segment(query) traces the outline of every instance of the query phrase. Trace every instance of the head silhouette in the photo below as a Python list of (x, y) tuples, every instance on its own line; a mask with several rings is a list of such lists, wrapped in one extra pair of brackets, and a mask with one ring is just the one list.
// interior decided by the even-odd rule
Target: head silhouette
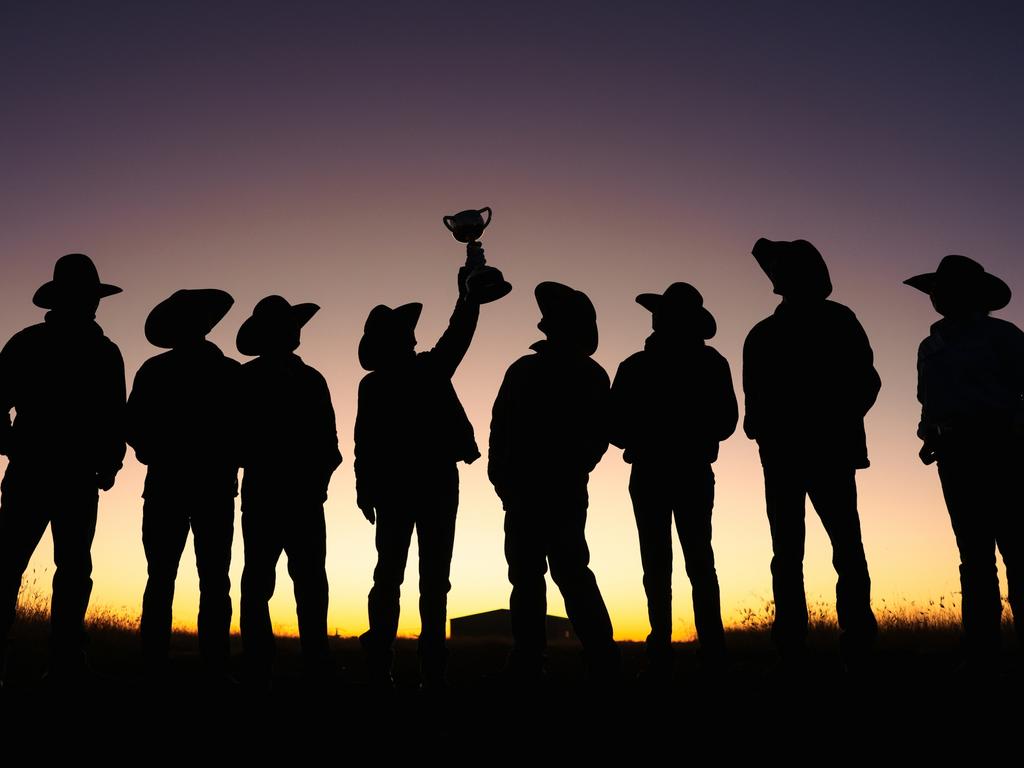
[(60, 257), (54, 266), (53, 279), (40, 287), (33, 297), (33, 303), (40, 308), (54, 310), (67, 314), (94, 316), (101, 299), (121, 292), (121, 288), (100, 282), (98, 272), (92, 260), (86, 254), (74, 253)]
[(364, 326), (364, 334), (359, 343), (358, 354), (361, 366), (366, 370), (370, 371), (383, 369), (414, 357), (416, 344), (415, 329), (422, 310), (422, 303), (410, 303), (394, 308), (379, 304), (371, 310)]
[(669, 286), (663, 294), (641, 294), (636, 297), (636, 302), (652, 313), (652, 329), (659, 334), (674, 338), (707, 340), (715, 335), (717, 328), (713, 315), (703, 306), (703, 298), (697, 289), (688, 283), (676, 282)]
[(939, 314), (948, 317), (964, 316), (981, 312), (986, 313), (1004, 308), (1009, 302), (1012, 294), (1008, 285), (1001, 279), (985, 271), (981, 264), (968, 257), (960, 255), (947, 255), (941, 261), (936, 271), (909, 278), (903, 282), (929, 295), (933, 306)]
[(236, 346), (241, 354), (251, 356), (282, 354), (293, 352), (299, 346), (301, 329), (319, 310), (319, 306), (311, 303), (292, 305), (281, 296), (271, 295), (261, 300), (255, 307), (251, 316), (242, 325), (237, 333)]
[(145, 337), (154, 346), (168, 349), (196, 344), (202, 341), (227, 313), (233, 304), (233, 298), (225, 291), (214, 289), (181, 289), (154, 307), (147, 318), (145, 325)]
[(563, 284), (551, 281), (539, 283), (535, 289), (535, 297), (542, 314), (538, 327), (546, 336), (549, 342), (557, 346), (577, 351), (587, 356), (593, 355), (598, 346), (598, 331), (594, 306), (586, 294)]
[(820, 253), (810, 242), (801, 239), (792, 241), (772, 241), (762, 237), (753, 245), (752, 254), (772, 282), (774, 292), (790, 303), (807, 303), (823, 301), (832, 293), (832, 286), (828, 269)]

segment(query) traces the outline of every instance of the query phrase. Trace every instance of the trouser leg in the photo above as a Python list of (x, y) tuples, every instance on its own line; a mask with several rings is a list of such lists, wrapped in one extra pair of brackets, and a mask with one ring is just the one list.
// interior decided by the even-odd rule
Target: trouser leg
[(0, 494), (0, 643), (6, 643), (15, 619), (23, 575), (33, 554), (49, 523), (49, 512), (44, 501), (34, 497), (17, 479), (14, 468), (8, 468)]
[(400, 612), (400, 594), (405, 572), (414, 523), (413, 512), (404, 505), (397, 504), (392, 506), (378, 507), (375, 537), (375, 543), (378, 557), (373, 576), (373, 585), (368, 596), (368, 610), (369, 628), (360, 639), (372, 666), (376, 672), (388, 672), (391, 666), (392, 648), (397, 631)]
[(553, 510), (552, 520), (548, 528), (548, 556), (553, 579), (562, 593), (568, 615), (583, 646), (591, 669), (599, 674), (611, 673), (618, 664), (618, 649), (614, 642), (611, 620), (594, 575), (589, 566), (589, 551), (585, 538), (586, 496), (579, 500), (574, 496), (569, 496), (559, 510)]
[(74, 663), (81, 657), (85, 639), (84, 621), (93, 584), (91, 577), (92, 568), (91, 549), (97, 521), (98, 493), (97, 488), (84, 486), (66, 489), (53, 513), (51, 527), (53, 539), (55, 568), (51, 608), (52, 652), (58, 663), (65, 660)]
[(232, 611), (229, 574), (234, 524), (234, 499), (230, 497), (212, 499), (198, 507), (191, 516), (197, 570), (199, 578), (200, 598), (198, 621), (198, 631), (200, 652), (205, 664), (213, 668), (220, 669), (227, 667), (230, 652), (230, 630)]
[(982, 463), (969, 456), (967, 452), (950, 450), (944, 452), (938, 463), (939, 477), (960, 555), (961, 606), (966, 649), (970, 656), (987, 656), (995, 653), (1000, 647), (1000, 627), (1002, 611), (995, 554), (996, 537), (986, 486), (991, 479)]
[(843, 634), (841, 641), (844, 651), (856, 653), (868, 649), (877, 634), (877, 623), (870, 603), (870, 579), (862, 539), (857, 502), (855, 469), (842, 467), (816, 470), (809, 485), (809, 495), (829, 537), (833, 548), (833, 565), (837, 573), (837, 612), (838, 622)]
[(997, 543), (1005, 566), (1008, 589), (1008, 599), (1012, 612), (1016, 636), (1018, 645), (1024, 645), (1024, 517), (1020, 505), (1021, 494), (1016, 488), (1007, 488), (1004, 505), (999, 511), (996, 534)]
[(285, 546), (288, 557), (288, 570), (293, 582), (302, 652), (305, 666), (311, 670), (321, 669), (327, 662), (329, 657), (327, 634), (327, 621), (329, 590), (326, 572), (326, 527), (322, 504), (298, 510)]
[(650, 630), (646, 640), (648, 655), (652, 662), (666, 661), (671, 651), (672, 617), (672, 547), (671, 534), (672, 514), (671, 505), (658, 478), (652, 477), (643, 468), (633, 467), (629, 488), (637, 527), (643, 573), (643, 584), (647, 600)]
[(771, 565), (775, 612), (771, 638), (783, 653), (801, 649), (805, 643), (808, 627), (808, 619), (803, 577), (803, 565), (805, 538), (805, 506), (806, 490), (798, 471), (785, 460), (763, 460), (766, 505), (772, 540), (773, 555)]
[(416, 524), (418, 540), (421, 632), (419, 638), (418, 649), (422, 664), (438, 674), (443, 671), (446, 655), (445, 643), (447, 624), (447, 597), (450, 590), (450, 570), (453, 553), (458, 502), (457, 470), (455, 470), (455, 485), (445, 493), (440, 493), (433, 499), (425, 499), (425, 507)]
[(684, 556), (686, 571), (691, 583), (695, 623), (702, 653), (710, 657), (720, 657), (725, 651), (724, 631), (721, 614), (720, 593), (712, 545), (712, 515), (714, 503), (714, 476), (710, 465), (685, 469), (680, 473), (677, 496), (674, 504), (676, 525)]
[(283, 549), (282, 534), (276, 529), (268, 509), (243, 510), (242, 525), (245, 563), (242, 576), (240, 607), (240, 623), (244, 653), (251, 672), (258, 675), (268, 675), (274, 652), (274, 638), (268, 603), (274, 593), (276, 584), (276, 565)]
[(546, 643), (546, 580), (547, 565), (543, 530), (537, 522), (537, 516), (544, 512), (528, 505), (511, 506), (506, 503), (504, 525), (505, 537), (504, 548), (511, 588), (510, 609), (514, 646), (510, 664), (515, 670), (529, 675), (540, 674)]
[(140, 631), (144, 659), (148, 665), (159, 665), (167, 660), (172, 623), (172, 606), (177, 572), (189, 529), (189, 521), (186, 503), (163, 503), (155, 499), (146, 499), (143, 510), (142, 539), (147, 562), (148, 576), (143, 598)]

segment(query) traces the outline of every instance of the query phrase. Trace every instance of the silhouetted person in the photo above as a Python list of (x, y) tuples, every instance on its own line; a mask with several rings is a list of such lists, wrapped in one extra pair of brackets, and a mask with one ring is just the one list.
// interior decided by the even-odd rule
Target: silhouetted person
[[(91, 546), (97, 519), (98, 489), (110, 490), (125, 454), (124, 430), (125, 376), (122, 354), (94, 320), (100, 299), (120, 292), (121, 288), (101, 283), (93, 262), (84, 254), (69, 254), (56, 261), (53, 280), (40, 287), (33, 299), (34, 305), (48, 310), (43, 323), (31, 326), (13, 336), (0, 353), (0, 451), (11, 459), (3, 481), (0, 505), (0, 636), (5, 642), (13, 622), (22, 576), (48, 524), (52, 532), (55, 567), (51, 607), (51, 674), (57, 678), (74, 676), (84, 671), (84, 619), (92, 586)], [(8, 414), (13, 407), (17, 415), (12, 425)]]
[(200, 588), (198, 628), (201, 655), (210, 674), (226, 675), (232, 610), (229, 577), (238, 467), (235, 409), (240, 363), (225, 356), (206, 336), (228, 311), (234, 302), (230, 294), (216, 289), (180, 290), (156, 306), (147, 318), (144, 331), (151, 345), (169, 350), (146, 361), (137, 372), (127, 407), (127, 439), (140, 462), (148, 466), (143, 495), (143, 542), (148, 564), (148, 578), (143, 600), (140, 630), (145, 660), (150, 671), (159, 672), (167, 661), (175, 580), (188, 533), (192, 529)]
[(240, 458), (244, 471), (242, 487), (242, 527), (245, 556), (241, 590), (241, 626), (243, 646), (252, 682), (268, 683), (275, 647), (268, 603), (274, 592), (277, 563), (283, 551), (288, 556), (288, 571), (293, 581), (302, 652), (307, 673), (327, 672), (329, 661), (327, 634), (328, 585), (326, 570), (326, 530), (323, 506), (331, 477), (340, 462), (334, 412), (326, 379), (294, 353), (300, 343), (300, 330), (320, 308), (314, 304), (291, 305), (280, 296), (269, 296), (261, 300), (238, 331), (237, 348), (244, 355), (259, 357), (241, 366)]
[(674, 283), (662, 294), (640, 294), (635, 300), (652, 313), (653, 332), (647, 339), (643, 350), (621, 362), (611, 389), (611, 442), (624, 449), (623, 459), (632, 466), (629, 488), (637, 523), (651, 631), (647, 638), (648, 673), (657, 678), (671, 673), (672, 594), (671, 590), (672, 552), (671, 529), (674, 515), (692, 589), (695, 620), (703, 661), (710, 666), (720, 666), (726, 657), (719, 588), (712, 547), (712, 518), (715, 479), (711, 464), (718, 458), (719, 444), (734, 432), (739, 414), (729, 366), (725, 358), (704, 342), (716, 334), (716, 323), (698, 291), (688, 283)]
[(399, 619), (399, 600), (413, 528), (418, 535), (421, 630), (418, 645), (423, 686), (443, 686), (447, 655), (445, 644), (450, 567), (453, 551), (459, 487), (458, 462), (473, 463), (480, 455), (472, 428), (451, 381), (471, 342), (476, 328), (480, 306), (466, 290), (467, 266), (459, 270), (459, 295), (447, 328), (431, 351), (416, 353), (415, 327), (423, 305), (415, 302), (392, 309), (380, 304), (370, 311), (359, 347), (360, 364), (370, 372), (361, 380), (355, 431), (355, 467), (358, 505), (369, 522), (376, 523), (377, 562), (368, 599), (369, 629), (361, 638), (374, 683), (390, 685), (393, 647)]
[(609, 376), (591, 357), (599, 344), (595, 310), (586, 294), (556, 282), (542, 282), (534, 292), (543, 317), (537, 327), (548, 337), (530, 346), (534, 353), (518, 359), (507, 371), (493, 407), (489, 448), (488, 475), (505, 508), (505, 550), (512, 590), (510, 603), (514, 648), (508, 663), (511, 674), (527, 680), (537, 678), (542, 672), (546, 639), (546, 572), (549, 563), (552, 577), (561, 591), (570, 620), (583, 645), (591, 674), (597, 678), (613, 677), (618, 668), (618, 649), (614, 642), (610, 618), (589, 563), (589, 552), (585, 537), (589, 475), (607, 450)]
[(935, 272), (915, 276), (904, 282), (930, 295), (933, 306), (943, 318), (931, 326), (931, 334), (921, 342), (918, 354), (918, 398), (923, 406), (918, 434), (924, 442), (920, 456), (927, 465), (935, 461), (961, 559), (962, 618), (969, 664), (985, 666), (993, 661), (999, 650), (1002, 608), (995, 555), (997, 545), (1003, 558), (1018, 641), (1024, 637), (1024, 490), (1020, 477), (1024, 462), (1024, 333), (1012, 323), (988, 315), (1008, 305), (1012, 293), (1004, 281), (986, 272), (980, 264), (962, 255), (944, 256)]
[(805, 529), (805, 500), (808, 495), (833, 545), (833, 565), (837, 572), (837, 610), (843, 657), (848, 666), (862, 662), (878, 631), (870, 603), (870, 580), (861, 537), (855, 478), (855, 470), (869, 466), (863, 420), (878, 395), (880, 384), (868, 338), (851, 309), (827, 299), (833, 288), (821, 254), (807, 241), (771, 241), (760, 238), (751, 251), (783, 299), (773, 314), (756, 325), (746, 337), (743, 360), (743, 384), (746, 402), (744, 431), (758, 443), (765, 479), (765, 494), (773, 547), (772, 569), (775, 612), (772, 636), (784, 660), (799, 660), (804, 648), (808, 622), (803, 576)]

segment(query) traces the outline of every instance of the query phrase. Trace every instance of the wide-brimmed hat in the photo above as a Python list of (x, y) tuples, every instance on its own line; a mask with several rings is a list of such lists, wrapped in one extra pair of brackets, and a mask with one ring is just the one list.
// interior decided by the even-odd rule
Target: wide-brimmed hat
[(249, 356), (257, 356), (278, 346), (282, 340), (288, 338), (299, 330), (319, 311), (320, 307), (313, 303), (304, 303), (292, 305), (281, 296), (272, 295), (260, 300), (255, 307), (252, 314), (240, 327), (236, 339), (236, 346), (240, 353)]
[(155, 306), (145, 321), (145, 334), (148, 341), (156, 347), (171, 348), (204, 338), (220, 322), (235, 302), (229, 293), (218, 289), (181, 289)]
[(587, 294), (560, 283), (547, 281), (537, 285), (535, 289), (535, 297), (542, 315), (541, 328), (550, 339), (554, 336), (558, 341), (568, 342), (577, 347), (587, 355), (592, 355), (598, 347), (598, 331), (595, 309)]
[(86, 254), (74, 253), (61, 256), (55, 264), (52, 280), (42, 285), (33, 296), (33, 303), (40, 308), (53, 309), (70, 300), (79, 300), (84, 298), (99, 299), (122, 292), (122, 288), (100, 282), (97, 270), (91, 259)]
[(383, 305), (377, 305), (370, 312), (364, 326), (364, 332), (358, 347), (358, 356), (360, 364), (364, 369), (370, 371), (378, 369), (395, 352), (396, 344), (404, 344), (407, 340), (416, 338), (414, 332), (422, 310), (423, 304), (413, 302), (393, 308)]
[(808, 241), (801, 239), (790, 241), (772, 241), (761, 237), (755, 244), (751, 253), (772, 282), (774, 292), (786, 298), (827, 298), (833, 290), (827, 266), (819, 251)]
[(673, 326), (690, 328), (706, 340), (712, 338), (718, 329), (713, 315), (703, 306), (703, 297), (695, 287), (685, 282), (677, 282), (670, 285), (663, 294), (649, 293), (639, 294), (635, 301), (653, 314), (655, 323), (660, 324), (666, 321)]
[(921, 274), (907, 279), (904, 283), (932, 296), (936, 294), (953, 298), (973, 308), (984, 311), (994, 311), (1004, 308), (1010, 301), (1012, 293), (1008, 285), (1001, 279), (985, 271), (981, 264), (968, 257), (960, 255), (948, 255), (943, 257), (935, 272)]

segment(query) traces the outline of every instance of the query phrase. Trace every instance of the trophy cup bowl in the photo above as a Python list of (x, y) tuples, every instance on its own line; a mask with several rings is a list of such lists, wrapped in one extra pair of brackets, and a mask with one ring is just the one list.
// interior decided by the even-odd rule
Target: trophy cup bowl
[(451, 215), (443, 217), (442, 221), (458, 242), (466, 243), (467, 247), (466, 266), (472, 269), (465, 281), (467, 293), (470, 298), (480, 304), (487, 303), (500, 299), (509, 293), (512, 287), (497, 268), (487, 265), (481, 249), (479, 239), (491, 220), (492, 214), (490, 207), (479, 209), (470, 209)]

